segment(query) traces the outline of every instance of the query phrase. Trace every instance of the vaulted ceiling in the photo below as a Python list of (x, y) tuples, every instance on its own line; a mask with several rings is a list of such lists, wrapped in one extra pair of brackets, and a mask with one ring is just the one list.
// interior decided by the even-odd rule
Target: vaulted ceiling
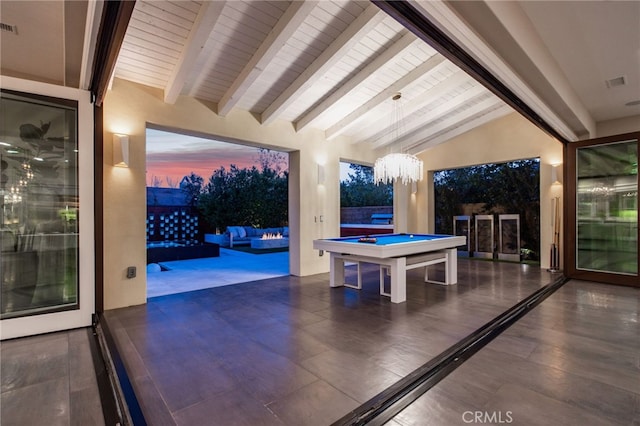
[[(180, 2), (173, 3), (141, 0), (136, 4), (114, 73), (116, 77), (164, 89), (165, 102), (173, 103), (180, 94), (216, 103), (218, 115), (224, 116), (236, 109), (248, 110), (265, 126), (276, 120), (287, 120), (299, 133), (310, 127), (322, 129), (329, 141), (339, 135), (347, 135), (355, 143), (365, 143), (376, 149), (394, 143), (394, 149), (406, 149), (430, 141), (460, 125), (477, 125), (510, 112), (510, 108), (424, 42), (404, 28), (372, 3), (351, 1), (289, 2), (276, 1)], [(402, 97), (395, 106), (393, 96), (400, 91)]]
[[(329, 140), (343, 134), (355, 144), (364, 144), (368, 147), (419, 152), (514, 110), (373, 3), (362, 1), (266, 1), (262, 0), (194, 1), (137, 0), (112, 76), (163, 89), (165, 103), (174, 103), (179, 96), (189, 96), (216, 104), (216, 113), (223, 117), (237, 110), (248, 110), (264, 127), (276, 120), (288, 121), (302, 136), (308, 128), (321, 129)], [(640, 2), (447, 2), (413, 1), (409, 2), (503, 82), (567, 140), (594, 137), (597, 121), (640, 115), (640, 70)], [(0, 6), (0, 20), (18, 31), (2, 31), (2, 73), (86, 88), (93, 54), (92, 45), (100, 20), (101, 2), (26, 2), (3, 0)], [(400, 101), (391, 100), (397, 92), (402, 94)]]

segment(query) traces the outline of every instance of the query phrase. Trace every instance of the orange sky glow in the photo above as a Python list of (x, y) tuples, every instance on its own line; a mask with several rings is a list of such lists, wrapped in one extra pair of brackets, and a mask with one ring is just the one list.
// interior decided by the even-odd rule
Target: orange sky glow
[[(154, 181), (158, 182), (160, 187), (176, 187), (183, 177), (193, 172), (203, 177), (206, 183), (214, 170), (222, 166), (228, 169), (233, 164), (240, 168), (250, 168), (258, 165), (259, 149), (252, 147), (155, 130), (147, 129), (147, 157), (146, 180), (147, 186), (154, 186)], [(283, 169), (288, 170), (288, 164), (284, 163)], [(284, 157), (288, 163), (288, 156), (285, 152)]]

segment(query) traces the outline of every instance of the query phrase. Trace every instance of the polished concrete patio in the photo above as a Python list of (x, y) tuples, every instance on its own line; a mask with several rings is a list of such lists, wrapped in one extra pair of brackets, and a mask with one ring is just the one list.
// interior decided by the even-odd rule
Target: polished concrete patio
[[(149, 299), (146, 305), (109, 311), (103, 316), (112, 332), (148, 424), (225, 424), (326, 425), (338, 419), (550, 281), (552, 275), (536, 267), (460, 259), (458, 284), (450, 287), (422, 283), (420, 271), (408, 272), (408, 302), (396, 305), (378, 294), (377, 270), (371, 266), (365, 276), (365, 289), (328, 288), (328, 274), (301, 278), (288, 276)], [(570, 282), (393, 420), (389, 424), (468, 424), (463, 417), (467, 411), (496, 410), (512, 416), (514, 424), (549, 424), (549, 419), (565, 424), (637, 424), (640, 395), (640, 354), (639, 290), (591, 283)]]
[(147, 297), (153, 297), (253, 281), (276, 277), (289, 275), (289, 252), (284, 252), (260, 254), (252, 254), (220, 247), (220, 257), (161, 262), (161, 265), (170, 270), (162, 271), (147, 271)]

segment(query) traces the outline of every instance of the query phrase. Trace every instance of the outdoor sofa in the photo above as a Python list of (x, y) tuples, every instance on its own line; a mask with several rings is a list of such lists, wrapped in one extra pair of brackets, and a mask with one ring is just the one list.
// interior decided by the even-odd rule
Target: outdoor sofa
[(251, 226), (228, 226), (225, 232), (220, 235), (205, 235), (205, 242), (214, 242), (220, 244), (221, 246), (232, 247), (235, 245), (246, 245), (251, 244), (251, 238), (260, 238), (265, 234), (280, 234), (287, 239), (289, 235), (289, 227), (259, 228), (255, 228)]

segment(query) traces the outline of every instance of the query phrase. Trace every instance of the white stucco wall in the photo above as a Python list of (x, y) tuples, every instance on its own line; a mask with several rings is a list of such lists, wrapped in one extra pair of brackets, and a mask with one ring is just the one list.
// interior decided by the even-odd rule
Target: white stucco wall
[[(311, 129), (296, 133), (289, 122), (277, 121), (268, 126), (262, 126), (250, 112), (233, 111), (223, 118), (214, 113), (214, 106), (186, 97), (180, 97), (174, 105), (163, 103), (163, 91), (116, 79), (104, 102), (104, 206), (104, 304), (106, 309), (146, 303), (146, 243), (145, 239), (146, 197), (145, 163), (146, 159), (145, 137), (147, 125), (202, 136), (211, 136), (222, 140), (281, 150), (290, 152), (290, 172), (289, 209), (291, 234), (290, 274), (302, 276), (329, 271), (328, 256), (321, 257), (311, 246), (314, 238), (339, 236), (339, 158), (356, 159), (369, 164), (375, 161), (374, 154), (360, 147), (356, 150), (349, 140), (343, 138), (327, 141), (323, 132)], [(128, 134), (130, 141), (130, 168), (113, 167), (112, 133)], [(325, 164), (325, 185), (318, 185), (316, 164)], [(136, 266), (139, 274), (133, 279), (126, 279), (127, 266)]]
[(549, 268), (549, 251), (552, 240), (552, 199), (559, 196), (562, 204), (562, 185), (551, 185), (551, 165), (563, 163), (563, 147), (560, 142), (543, 132), (516, 113), (514, 113), (484, 125), (425, 151), (418, 155), (424, 162), (425, 178), (419, 183), (417, 193), (408, 197), (409, 232), (434, 232), (433, 183), (433, 172), (446, 169), (540, 157), (540, 214), (541, 268)]

